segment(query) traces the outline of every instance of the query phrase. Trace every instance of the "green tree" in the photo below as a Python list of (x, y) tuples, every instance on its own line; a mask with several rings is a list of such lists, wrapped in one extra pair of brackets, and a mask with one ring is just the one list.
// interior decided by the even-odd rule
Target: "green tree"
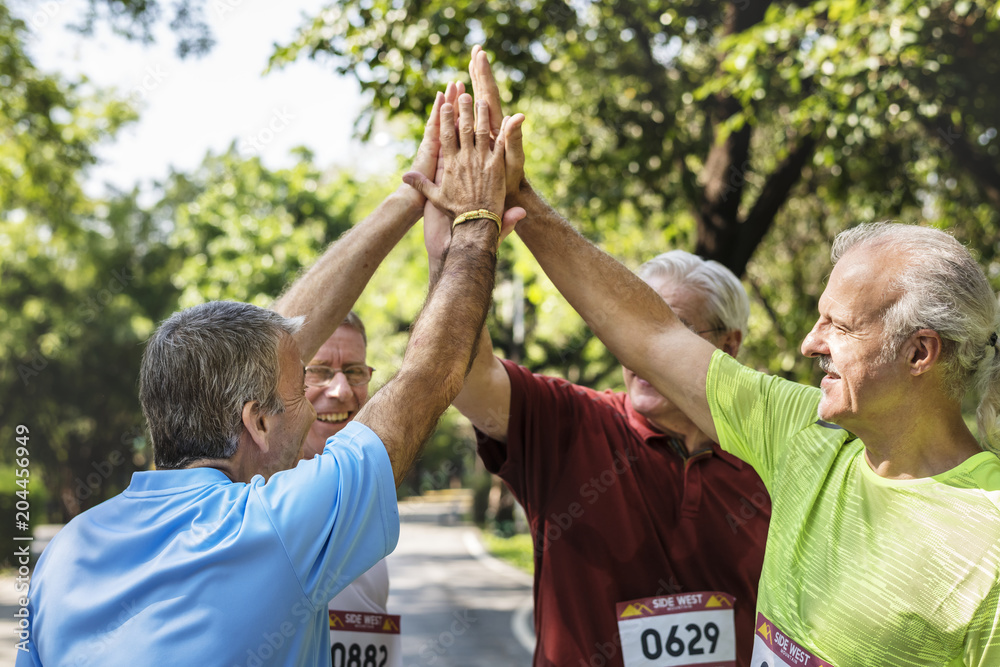
[[(997, 57), (999, 17), (996, 3), (826, 1), (791, 4), (754, 0), (730, 2), (619, 0), (614, 3), (480, 0), (459, 6), (434, 0), (339, 0), (302, 28), (294, 42), (277, 48), (272, 61), (277, 66), (304, 56), (329, 61), (336, 71), (356, 77), (373, 101), (373, 110), (358, 119), (364, 134), (377, 114), (422, 116), (436, 89), (465, 70), (470, 46), (480, 41), (493, 51), (507, 109), (525, 111), (529, 178), (590, 237), (631, 266), (668, 247), (683, 247), (720, 261), (747, 278), (755, 302), (753, 331), (746, 357), (750, 363), (796, 378), (809, 379), (814, 365), (794, 352), (815, 314), (815, 303), (829, 267), (829, 241), (838, 230), (868, 219), (922, 219), (953, 230), (995, 268), (997, 206), (983, 206), (996, 188)], [(519, 254), (514, 271), (524, 282), (524, 336), (512, 336), (513, 319), (502, 317), (496, 341), (536, 369), (561, 371), (573, 380), (613, 381), (612, 367), (565, 310), (549, 301), (547, 284)]]

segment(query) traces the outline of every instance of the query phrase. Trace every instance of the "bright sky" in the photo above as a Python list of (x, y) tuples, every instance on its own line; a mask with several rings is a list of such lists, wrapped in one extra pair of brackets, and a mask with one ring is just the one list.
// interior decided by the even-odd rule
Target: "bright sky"
[[(325, 0), (213, 0), (205, 3), (205, 17), (217, 42), (206, 57), (181, 60), (175, 56), (176, 37), (161, 25), (156, 44), (148, 45), (126, 41), (101, 25), (93, 36), (86, 37), (65, 29), (87, 5), (86, 0), (51, 0), (27, 5), (32, 13), (20, 13), (35, 33), (27, 46), (39, 69), (58, 73), (71, 80), (83, 75), (99, 87), (116, 87), (120, 95), (140, 98), (140, 119), (100, 149), (101, 164), (91, 172), (86, 189), (94, 196), (102, 194), (104, 182), (124, 189), (166, 176), (169, 165), (187, 172), (198, 166), (208, 150), (223, 152), (234, 139), (244, 156), (258, 155), (271, 168), (291, 165), (290, 148), (303, 144), (315, 152), (318, 165), (352, 166), (365, 173), (395, 168), (394, 151), (399, 147), (382, 131), (366, 146), (352, 138), (353, 124), (362, 103), (358, 83), (336, 75), (329, 66), (303, 59), (283, 69), (261, 76), (275, 43), (288, 43), (305, 19), (318, 13)], [(168, 18), (172, 3), (163, 2)]]

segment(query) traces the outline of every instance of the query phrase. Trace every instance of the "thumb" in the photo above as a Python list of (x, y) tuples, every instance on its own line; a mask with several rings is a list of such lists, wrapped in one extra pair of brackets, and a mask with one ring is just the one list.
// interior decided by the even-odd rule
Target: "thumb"
[(410, 171), (403, 175), (402, 180), (408, 185), (416, 190), (421, 194), (430, 200), (438, 194), (438, 187), (422, 173), (414, 171)]
[(526, 217), (526, 210), (521, 207), (512, 207), (504, 212), (502, 218), (502, 222), (500, 234), (500, 241), (507, 237), (514, 229), (518, 222)]

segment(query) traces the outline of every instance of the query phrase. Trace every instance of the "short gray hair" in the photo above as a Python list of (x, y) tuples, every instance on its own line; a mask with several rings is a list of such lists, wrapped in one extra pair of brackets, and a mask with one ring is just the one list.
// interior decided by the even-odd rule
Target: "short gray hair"
[(662, 253), (638, 267), (637, 275), (647, 283), (654, 278), (665, 278), (673, 285), (691, 290), (704, 297), (708, 310), (708, 318), (712, 326), (722, 328), (728, 331), (739, 330), (745, 340), (747, 335), (750, 306), (749, 299), (742, 284), (735, 274), (722, 264), (713, 260), (707, 260), (682, 250), (672, 250)]
[(1000, 424), (1000, 353), (993, 337), (1000, 326), (1000, 306), (984, 272), (966, 248), (949, 234), (937, 229), (889, 222), (866, 223), (844, 231), (835, 239), (831, 254), (834, 264), (850, 250), (862, 246), (884, 248), (896, 255), (909, 258), (905, 267), (891, 285), (902, 292), (902, 296), (885, 312), (883, 318), (887, 335), (883, 345), (883, 361), (895, 357), (900, 347), (911, 334), (922, 328), (934, 330), (943, 340), (941, 361), (951, 397), (960, 401), (970, 389), (976, 389), (982, 397), (977, 413), (980, 438), (987, 444), (1000, 445)]
[(366, 347), (367, 347), (367, 339), (365, 325), (361, 319), (355, 311), (351, 310), (342, 322), (340, 326), (346, 326), (355, 330), (361, 335)]
[(279, 414), (285, 409), (278, 392), (279, 364), (279, 345), (283, 336), (295, 334), (302, 327), (302, 318), (286, 318), (273, 311), (238, 302), (210, 302), (175, 313), (154, 332), (145, 349), (140, 372), (140, 401), (150, 432), (157, 468), (176, 469), (205, 458), (225, 459), (235, 455), (242, 430), (242, 411), (245, 403), (256, 400), (264, 414)]

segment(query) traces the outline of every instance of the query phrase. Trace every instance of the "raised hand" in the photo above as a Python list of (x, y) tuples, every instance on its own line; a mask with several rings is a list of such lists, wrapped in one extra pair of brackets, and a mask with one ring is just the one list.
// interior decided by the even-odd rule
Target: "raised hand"
[(435, 206), (452, 219), (471, 210), (485, 209), (499, 216), (503, 211), (503, 203), (505, 195), (504, 136), (502, 132), (491, 149), (487, 114), (485, 102), (480, 102), (483, 112), (475, 119), (471, 95), (460, 94), (457, 101), (459, 112), (458, 129), (456, 133), (454, 105), (444, 102), (440, 108), (439, 138), (444, 169), (441, 175), (441, 184), (435, 184), (423, 171), (411, 171), (404, 175), (404, 181), (430, 200)]
[[(472, 51), (469, 68), (474, 97), (477, 102), (485, 101), (487, 105), (491, 135), (495, 138), (498, 134), (504, 118), (502, 110), (499, 90), (486, 53), (480, 45), (474, 45)], [(515, 114), (508, 123), (513, 123), (507, 127), (507, 143), (505, 157), (505, 178), (508, 198), (507, 205), (512, 205), (513, 199), (527, 183), (524, 176), (524, 166), (525, 158), (522, 141), (521, 124), (525, 117), (521, 114)]]

